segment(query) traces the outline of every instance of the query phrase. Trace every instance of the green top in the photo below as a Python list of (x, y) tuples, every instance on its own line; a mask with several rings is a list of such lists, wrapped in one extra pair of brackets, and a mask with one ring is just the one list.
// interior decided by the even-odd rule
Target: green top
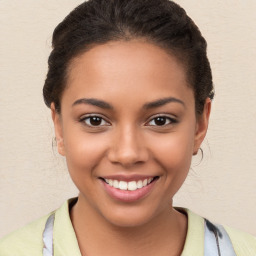
[[(30, 255), (37, 256), (42, 256), (43, 244), (42, 234), (47, 220), (51, 213), (46, 216), (14, 232), (0, 240), (0, 256), (26, 256)], [(69, 215), (69, 205), (73, 199), (70, 199), (63, 204), (60, 208), (55, 211), (54, 234), (54, 255), (57, 256), (82, 256), (81, 255), (76, 237)], [(188, 219), (188, 230), (184, 248), (181, 256), (204, 256), (204, 219), (187, 209), (179, 208), (179, 210), (186, 212)], [(226, 227), (225, 228), (230, 237), (237, 256), (256, 256), (256, 238), (248, 234)]]

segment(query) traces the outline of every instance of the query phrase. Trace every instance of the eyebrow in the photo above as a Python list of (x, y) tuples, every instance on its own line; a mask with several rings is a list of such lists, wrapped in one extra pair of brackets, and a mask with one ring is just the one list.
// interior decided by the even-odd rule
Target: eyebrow
[(160, 107), (168, 103), (173, 103), (171, 102), (182, 104), (184, 107), (185, 105), (185, 104), (182, 100), (172, 97), (167, 97), (169, 98), (164, 98), (160, 99), (144, 104), (143, 108), (146, 109), (148, 109)]
[(87, 104), (99, 107), (105, 109), (113, 109), (113, 106), (112, 106), (108, 103), (102, 100), (97, 99), (93, 98), (82, 98), (77, 100), (71, 105), (73, 106), (81, 104)]
[[(81, 104), (87, 104), (99, 107), (105, 109), (113, 109), (113, 106), (106, 102), (105, 101), (93, 98), (82, 98), (77, 100), (71, 105), (73, 106)], [(148, 109), (160, 107), (168, 103), (173, 103), (171, 102), (178, 103), (179, 103), (185, 106), (184, 102), (179, 99), (172, 97), (167, 97), (169, 98), (164, 98), (149, 102), (143, 105), (144, 110), (145, 109)]]

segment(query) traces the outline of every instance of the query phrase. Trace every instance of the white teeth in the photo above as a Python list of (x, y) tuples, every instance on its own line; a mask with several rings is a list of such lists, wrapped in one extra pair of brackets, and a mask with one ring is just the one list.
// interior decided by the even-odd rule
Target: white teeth
[(132, 182), (128, 182), (128, 190), (133, 191), (137, 189), (137, 185), (136, 181), (130, 181)]
[(119, 182), (116, 180), (114, 180), (113, 183), (113, 187), (115, 188), (119, 188)]
[(127, 182), (123, 181), (120, 181), (119, 184), (119, 189), (123, 190), (127, 190), (128, 186)]
[(137, 183), (137, 188), (142, 188), (143, 186), (143, 184), (141, 180), (140, 179)]
[(110, 186), (121, 190), (125, 190), (134, 191), (143, 187), (146, 186), (152, 182), (153, 178), (149, 178), (147, 179), (136, 181), (130, 181), (130, 182), (114, 180), (110, 179), (105, 179), (106, 183)]

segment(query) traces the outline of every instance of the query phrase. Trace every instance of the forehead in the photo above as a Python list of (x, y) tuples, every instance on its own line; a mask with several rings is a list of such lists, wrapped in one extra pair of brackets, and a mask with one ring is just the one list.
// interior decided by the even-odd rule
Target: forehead
[(92, 71), (101, 72), (103, 76), (105, 70), (109, 75), (117, 74), (121, 75), (124, 73), (144, 70), (147, 71), (155, 71), (152, 75), (156, 72), (160, 72), (162, 76), (175, 69), (175, 73), (179, 72), (180, 77), (185, 78), (185, 71), (182, 64), (172, 55), (162, 48), (148, 42), (136, 40), (131, 40), (129, 41), (112, 41), (105, 44), (97, 45), (91, 48), (77, 57), (71, 62), (69, 71), (69, 78), (75, 79), (77, 75), (77, 72), (86, 71)]
[[(142, 95), (144, 99), (150, 101), (155, 98), (161, 98), (171, 96), (184, 96), (193, 93), (187, 83), (186, 74), (182, 65), (175, 57), (168, 53), (163, 49), (157, 46), (147, 42), (139, 41), (117, 41), (95, 46), (74, 59), (70, 65), (66, 91), (75, 98), (84, 97), (89, 97), (98, 98), (110, 96), (115, 97)], [(64, 92), (64, 98), (66, 93)]]

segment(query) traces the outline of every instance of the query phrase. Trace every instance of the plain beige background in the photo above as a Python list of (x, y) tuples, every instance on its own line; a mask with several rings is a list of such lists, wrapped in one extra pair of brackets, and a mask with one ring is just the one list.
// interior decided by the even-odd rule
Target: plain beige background
[[(78, 192), (70, 180), (64, 161), (52, 147), (53, 130), (49, 111), (43, 103), (42, 89), (47, 69), (47, 60), (51, 47), (51, 35), (54, 28), (75, 6), (82, 2), (77, 0), (0, 0), (0, 169), (0, 237), (49, 212), (60, 206), (67, 198), (75, 196)], [(216, 92), (208, 135), (203, 147), (205, 155), (203, 162), (198, 165), (200, 158), (195, 157), (188, 180), (174, 199), (176, 205), (187, 207), (208, 218), (246, 231), (256, 235), (256, 100), (256, 28), (256, 0), (179, 0), (179, 2), (199, 26), (209, 45), (209, 57), (211, 62)]]

